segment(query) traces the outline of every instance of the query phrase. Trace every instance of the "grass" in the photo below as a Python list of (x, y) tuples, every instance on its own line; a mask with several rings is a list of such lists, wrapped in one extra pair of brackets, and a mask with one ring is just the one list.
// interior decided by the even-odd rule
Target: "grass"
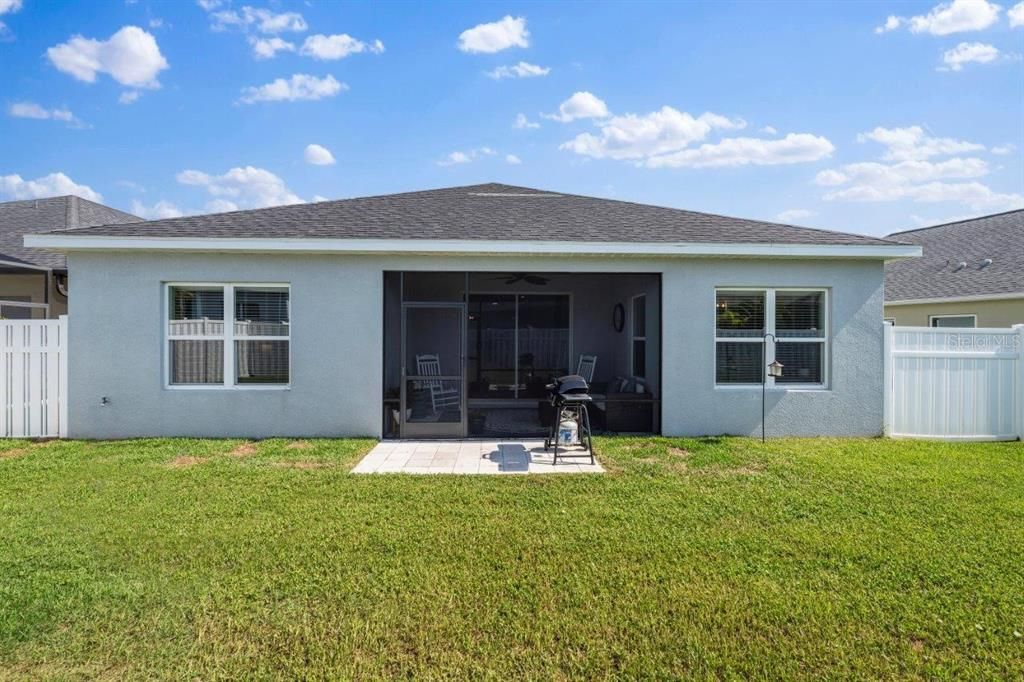
[(117, 442), (0, 443), (0, 678), (204, 678), (526, 677), (1021, 678), (1024, 672), (1024, 446), (1018, 443), (958, 444), (873, 440), (690, 439), (598, 439), (597, 450), (609, 474), (524, 477), (355, 475), (347, 473), (372, 441), (283, 441), (145, 440)]

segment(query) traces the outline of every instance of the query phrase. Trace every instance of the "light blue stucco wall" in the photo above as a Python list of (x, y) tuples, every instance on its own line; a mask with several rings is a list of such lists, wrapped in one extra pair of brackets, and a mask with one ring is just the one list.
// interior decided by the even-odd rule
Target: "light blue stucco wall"
[[(381, 422), (383, 270), (606, 272), (653, 272), (662, 274), (662, 430), (666, 435), (755, 434), (760, 429), (760, 390), (714, 388), (714, 289), (718, 286), (828, 286), (832, 340), (828, 390), (778, 390), (768, 394), (769, 432), (776, 435), (878, 435), (882, 428), (882, 261), (820, 260), (455, 257), (215, 254), (80, 253), (68, 257), (73, 283), (69, 314), (69, 435), (86, 439), (157, 435), (222, 436), (325, 436), (380, 435)], [(164, 282), (288, 282), (291, 287), (292, 333), (292, 381), (289, 390), (166, 389), (163, 380)]]

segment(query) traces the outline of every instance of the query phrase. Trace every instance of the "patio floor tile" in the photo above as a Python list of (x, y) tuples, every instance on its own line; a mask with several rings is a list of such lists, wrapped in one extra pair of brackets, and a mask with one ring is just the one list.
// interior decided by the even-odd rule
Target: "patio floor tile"
[[(557, 465), (553, 464), (553, 453), (544, 451), (542, 439), (524, 439), (497, 441), (486, 440), (436, 441), (384, 441), (377, 445), (352, 469), (352, 473), (471, 474), (505, 475), (551, 473), (603, 473), (605, 469), (598, 463), (590, 464), (589, 457), (560, 457)], [(570, 454), (582, 452), (579, 448), (571, 450)]]

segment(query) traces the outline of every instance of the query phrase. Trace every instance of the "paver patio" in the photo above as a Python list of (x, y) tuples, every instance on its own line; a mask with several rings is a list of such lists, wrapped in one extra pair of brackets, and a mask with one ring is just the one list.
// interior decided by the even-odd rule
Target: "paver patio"
[[(386, 440), (379, 443), (352, 469), (353, 473), (467, 474), (586, 473), (603, 473), (604, 469), (599, 463), (591, 464), (588, 456), (580, 456), (563, 459), (560, 451), (558, 465), (553, 464), (553, 450), (545, 452), (542, 438), (521, 440), (417, 440)], [(579, 447), (569, 449), (568, 454), (582, 455), (585, 451)]]

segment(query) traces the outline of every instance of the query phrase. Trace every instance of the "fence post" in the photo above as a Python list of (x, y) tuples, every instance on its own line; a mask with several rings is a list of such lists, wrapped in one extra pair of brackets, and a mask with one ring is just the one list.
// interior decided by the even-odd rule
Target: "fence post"
[(890, 436), (892, 428), (893, 394), (893, 325), (887, 322), (883, 322), (883, 436)]
[(58, 437), (66, 438), (68, 434), (68, 355), (69, 348), (68, 337), (68, 317), (67, 314), (58, 317), (59, 329), (59, 370), (58, 384), (59, 416)]
[(1016, 381), (1014, 398), (1015, 402), (1015, 407), (1016, 431), (1019, 439), (1024, 441), (1024, 324), (1013, 325), (1013, 329), (1017, 332), (1016, 339), (1016, 357), (1015, 361), (1016, 369)]

